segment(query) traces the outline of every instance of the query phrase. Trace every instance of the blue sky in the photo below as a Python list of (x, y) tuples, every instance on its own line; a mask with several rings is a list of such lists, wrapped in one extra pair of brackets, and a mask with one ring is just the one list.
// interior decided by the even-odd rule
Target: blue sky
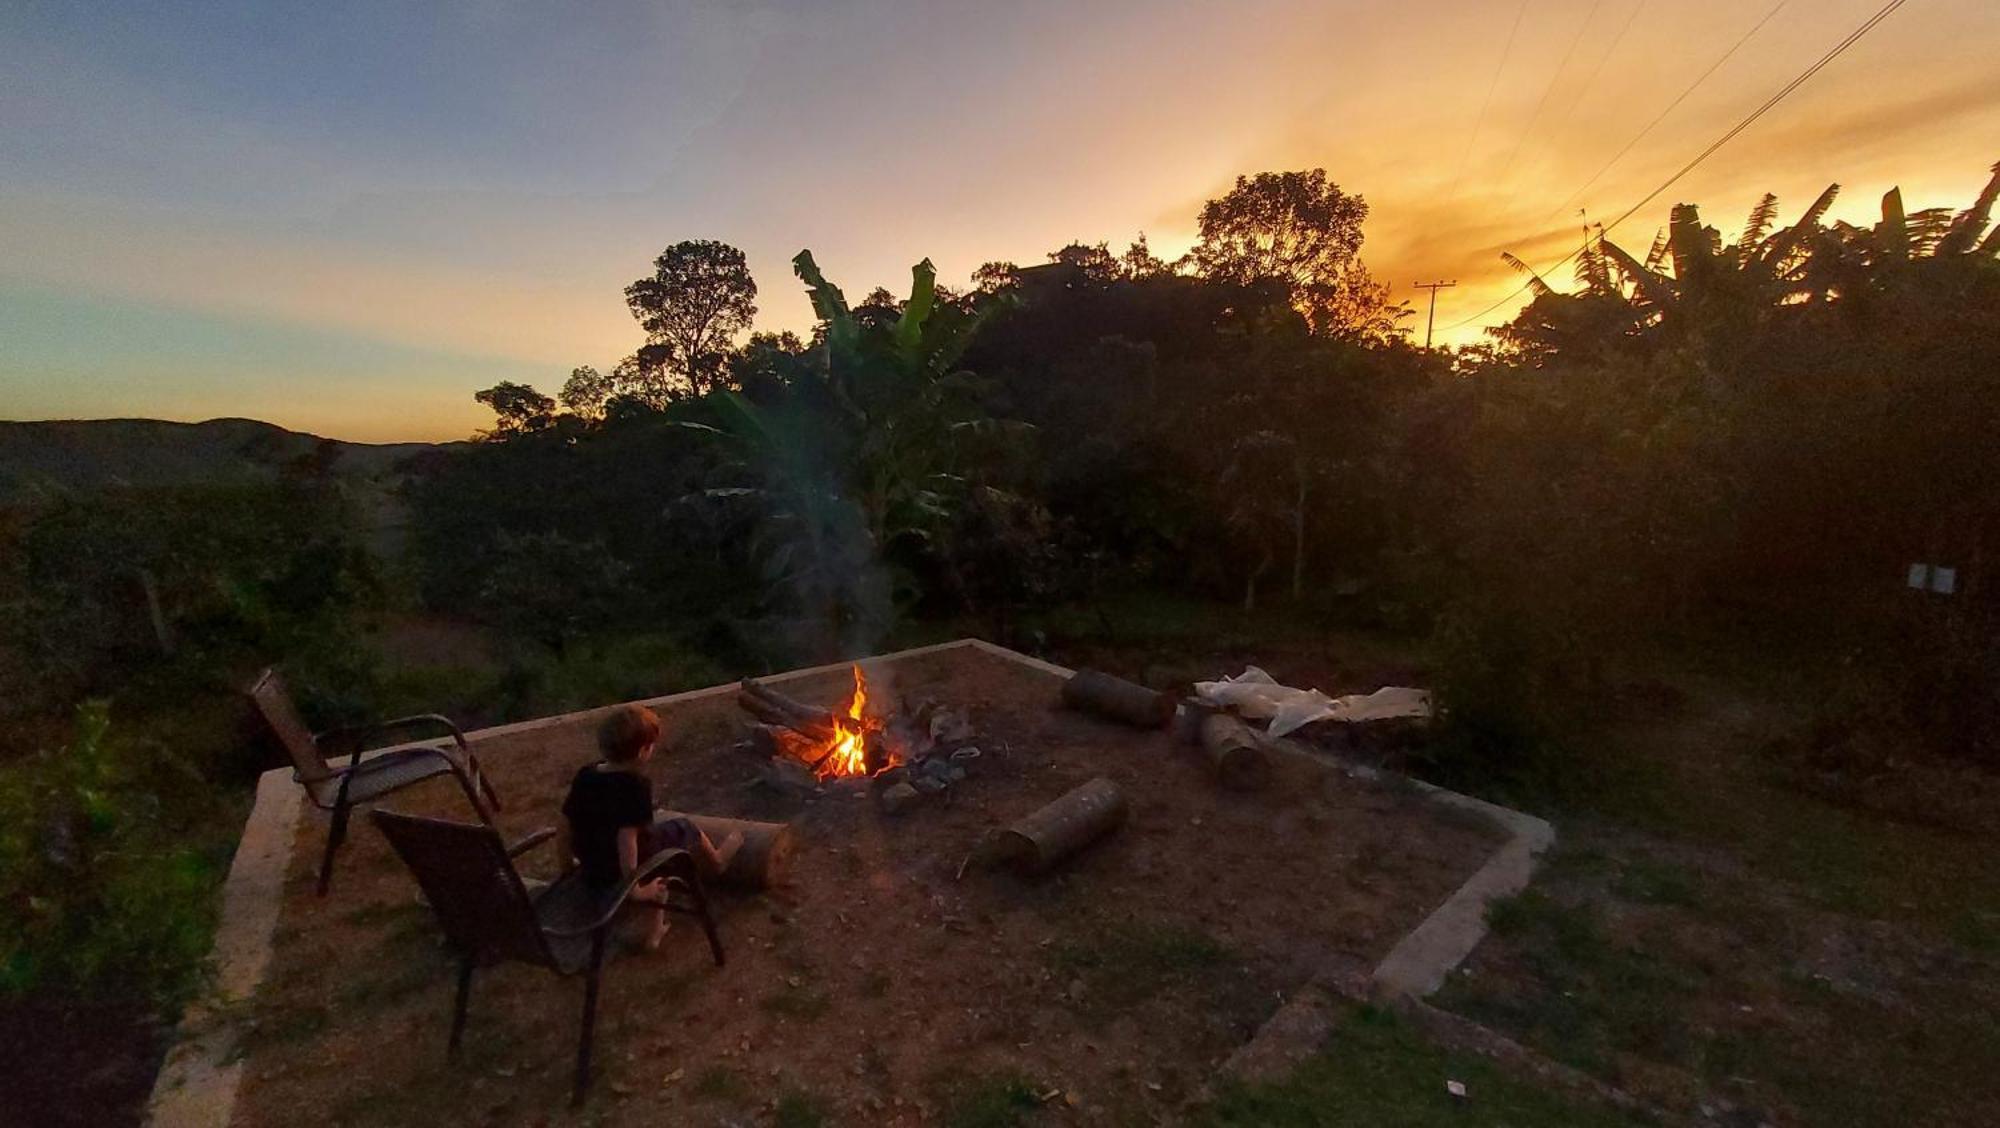
[[(1418, 277), (1458, 277), (1438, 308), (1441, 326), (1476, 311), (1516, 285), (1497, 252), (1548, 262), (1577, 241), (1576, 219), (1548, 213), (1771, 5), (1713, 0), (1441, 0), (1420, 10), (1384, 2), (985, 4), (865, 2), (668, 4), (44, 4), (15, 0), (0, 11), (0, 413), (10, 418), (246, 415), (356, 439), (458, 438), (483, 422), (471, 391), (505, 378), (555, 387), (574, 364), (611, 365), (639, 342), (619, 291), (667, 243), (715, 237), (745, 248), (762, 289), (760, 326), (803, 329), (810, 313), (786, 264), (804, 246), (850, 291), (906, 285), (908, 265), (928, 255), (950, 282), (990, 258), (1030, 261), (1072, 239), (1123, 243), (1141, 231), (1171, 254), (1190, 242), (1196, 209), (1243, 171), (1320, 166), (1374, 206), (1364, 258), (1403, 295)], [(1885, 188), (1900, 183), (1914, 206), (1965, 203), (2000, 152), (2000, 5), (1970, 0), (1917, 0), (1618, 234), (1642, 245), (1675, 200), (1694, 200), (1725, 230), (1768, 188), (1796, 209), (1834, 179), (1846, 186), (1842, 214), (1866, 217)], [(1796, 0), (1580, 201), (1595, 217), (1617, 213), (1869, 15), (1879, 0)], [(1503, 68), (1500, 51), (1518, 12), (1521, 30)]]

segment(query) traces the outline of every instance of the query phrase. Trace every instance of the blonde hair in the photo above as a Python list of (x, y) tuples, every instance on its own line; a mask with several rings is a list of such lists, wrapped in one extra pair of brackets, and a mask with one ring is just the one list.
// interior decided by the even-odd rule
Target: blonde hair
[(661, 729), (658, 717), (651, 709), (635, 704), (628, 704), (613, 708), (600, 723), (597, 732), (597, 743), (605, 758), (613, 763), (625, 763), (636, 759), (643, 749), (657, 740)]

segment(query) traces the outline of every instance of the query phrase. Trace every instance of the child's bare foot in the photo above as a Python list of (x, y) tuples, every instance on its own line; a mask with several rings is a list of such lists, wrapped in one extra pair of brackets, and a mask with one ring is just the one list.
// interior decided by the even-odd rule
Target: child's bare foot
[(642, 943), (644, 951), (651, 952), (657, 952), (671, 929), (671, 922), (666, 912), (662, 911), (656, 914), (652, 926)]

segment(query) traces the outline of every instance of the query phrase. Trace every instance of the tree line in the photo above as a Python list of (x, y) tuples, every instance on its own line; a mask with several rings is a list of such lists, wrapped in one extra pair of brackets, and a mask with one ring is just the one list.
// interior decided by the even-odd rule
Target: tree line
[[(633, 600), (752, 647), (818, 654), (864, 646), (898, 615), (969, 614), (1004, 636), (1023, 610), (1138, 586), (1241, 602), (1299, 601), (1391, 627), (1458, 639), (1468, 719), (1487, 698), (1508, 731), (1539, 728), (1538, 705), (1583, 699), (1633, 646), (1720, 630), (1795, 640), (1801, 623), (1829, 645), (1912, 657), (1895, 699), (1944, 744), (1996, 704), (1978, 685), (1993, 670), (1983, 562), (1999, 507), (1984, 441), (2000, 417), (2000, 273), (1990, 215), (2000, 175), (1968, 206), (1907, 212), (1891, 191), (1876, 225), (1825, 221), (1836, 187), (1783, 227), (1768, 196), (1730, 240), (1685, 204), (1642, 255), (1588, 230), (1570, 287), (1530, 274), (1533, 302), (1483, 344), (1456, 350), (1415, 349), (1360, 256), (1367, 205), (1316, 170), (1248, 176), (1200, 211), (1198, 244), (1181, 262), (1164, 263), (1145, 246), (1066, 245), (1035, 265), (986, 264), (962, 293), (940, 286), (923, 262), (906, 297), (877, 291), (851, 306), (805, 253), (795, 265), (819, 318), (811, 339), (747, 331), (757, 291), (738, 251), (706, 240), (672, 246), (625, 292), (646, 342), (608, 377), (579, 368), (556, 398), (514, 384), (481, 391), (497, 422), (473, 456), (443, 465), (416, 490), (425, 553), (454, 562), (425, 573), (434, 600), (503, 617), (527, 606), (494, 578), (520, 571), (534, 588), (574, 576), (574, 604), (606, 609), (596, 620), (543, 627), (545, 638), (602, 626)], [(1916, 560), (1950, 565), (1966, 580), (1950, 598), (1906, 591), (1903, 573)]]

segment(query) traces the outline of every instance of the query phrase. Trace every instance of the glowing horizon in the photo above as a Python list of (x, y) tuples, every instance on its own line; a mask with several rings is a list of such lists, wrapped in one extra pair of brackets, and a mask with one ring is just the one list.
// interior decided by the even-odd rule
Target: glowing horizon
[[(510, 3), (357, 13), (274, 5), (110, 17), (53, 7), (0, 14), (0, 57), (21, 82), (0, 110), (0, 383), (8, 418), (246, 416), (362, 442), (461, 438), (487, 420), (471, 393), (506, 378), (554, 391), (574, 365), (610, 366), (640, 342), (620, 292), (667, 243), (713, 237), (744, 248), (760, 287), (758, 328), (807, 330), (811, 311), (787, 263), (804, 246), (850, 294), (907, 288), (909, 264), (928, 256), (952, 285), (989, 259), (1031, 263), (1071, 240), (1122, 247), (1142, 231), (1165, 258), (1191, 245), (1196, 211), (1245, 172), (1316, 167), (1372, 205), (1363, 260), (1424, 321), (1423, 279), (1457, 279), (1438, 299), (1438, 342), (1462, 345), (1515, 311), (1452, 327), (1521, 285), (1500, 250), (1543, 268), (1578, 245), (1582, 221), (1614, 218), (1869, 16), (1879, 0), (1789, 4), (1580, 200), (1559, 204), (1771, 8), (1769, 4), (1447, 0), (1415, 20), (1364, 2), (978, 7), (948, 12), (884, 0), (837, 4), (639, 5), (576, 16)], [(1759, 195), (1775, 192), (1786, 223), (1830, 182), (1844, 187), (1833, 217), (1872, 223), (1883, 191), (1900, 185), (1910, 208), (1966, 205), (1987, 177), (2000, 127), (2000, 5), (1940, 0), (1898, 14), (1610, 237), (1642, 249), (1677, 201), (1700, 204), (1706, 222), (1732, 234)], [(1495, 77), (1517, 11), (1521, 31)]]

